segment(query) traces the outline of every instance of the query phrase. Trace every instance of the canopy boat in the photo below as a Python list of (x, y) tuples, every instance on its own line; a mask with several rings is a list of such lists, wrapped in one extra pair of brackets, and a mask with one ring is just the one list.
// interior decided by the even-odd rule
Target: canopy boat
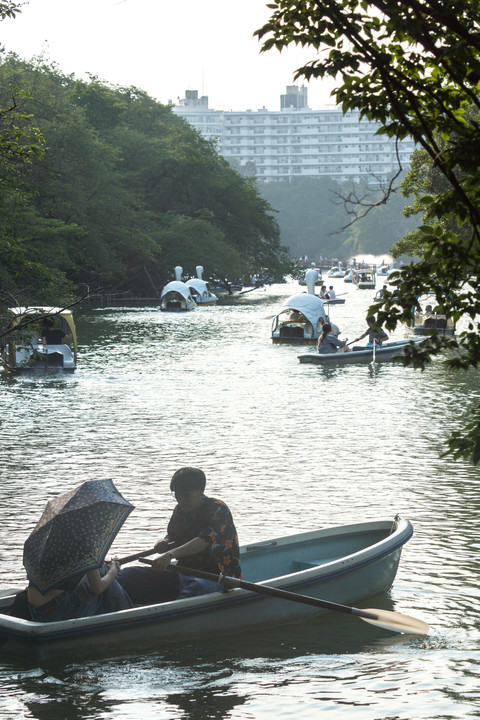
[(186, 284), (190, 289), (190, 291), (196, 304), (201, 306), (208, 305), (214, 305), (218, 301), (218, 297), (210, 291), (208, 283), (202, 279), (203, 272), (204, 268), (201, 266), (196, 266), (197, 278), (193, 278), (187, 281)]
[[(317, 352), (311, 352), (298, 355), (300, 363), (323, 365), (326, 364), (344, 364), (371, 363), (374, 359), (374, 349), (372, 345), (368, 345), (359, 350), (354, 349), (350, 352), (339, 351), (335, 353), (325, 354), (321, 354)], [(400, 358), (405, 352), (406, 347), (411, 343), (416, 343), (421, 342), (423, 338), (417, 339), (408, 339), (383, 343), (381, 346), (376, 345), (375, 350), (375, 362), (393, 361)]]
[(182, 275), (183, 269), (179, 266), (175, 266), (175, 272), (176, 280), (169, 283), (162, 289), (161, 296), (161, 302), (160, 307), (161, 311), (188, 311), (193, 310), (196, 306), (196, 302), (192, 296), (190, 287), (182, 281)]
[(308, 293), (298, 294), (290, 297), (284, 302), (280, 311), (274, 318), (272, 324), (272, 343), (298, 343), (311, 344), (316, 343), (321, 332), (320, 318), (326, 321), (326, 316), (323, 301), (315, 295), (315, 285), (318, 273), (314, 270), (309, 270), (306, 274)]
[(417, 310), (415, 306), (412, 309), (412, 317), (411, 326), (415, 335), (431, 335), (435, 334), (452, 335), (455, 333), (456, 327), (455, 321), (451, 318), (449, 318), (442, 312), (442, 308), (436, 304), (436, 298), (432, 293), (420, 299), (420, 311)]
[[(69, 309), (47, 306), (9, 308), (8, 312), (11, 318), (10, 325), (12, 332), (0, 339), (1, 359), (5, 370), (13, 372), (39, 370), (59, 370), (72, 371), (76, 369), (77, 359), (77, 338), (75, 325), (72, 313)], [(72, 345), (73, 349), (65, 342), (43, 344), (43, 339), (46, 321), (50, 323), (50, 330), (57, 334), (59, 340), (68, 337)]]
[(356, 269), (354, 272), (354, 276), (353, 281), (359, 289), (375, 289), (376, 283), (376, 275), (374, 270), (370, 269)]
[[(347, 608), (341, 612), (349, 612), (357, 609), (344, 606), (359, 602), (390, 589), (398, 568), (402, 547), (412, 537), (413, 529), (409, 521), (398, 517), (393, 520), (377, 520), (311, 531), (254, 543), (241, 547), (241, 561), (244, 584), (256, 583), (264, 592), (237, 586), (225, 592), (220, 592), (84, 618), (46, 623), (39, 623), (9, 615), (15, 595), (9, 594), (0, 597), (0, 648), (3, 655), (37, 656), (42, 659), (73, 652), (87, 655), (99, 650), (114, 653), (161, 648), (165, 641), (189, 642), (194, 639), (257, 630), (305, 620), (339, 607)], [(308, 596), (321, 606), (285, 599), (285, 595), (299, 593)], [(328, 603), (342, 604), (329, 608)], [(275, 590), (284, 597), (274, 596)]]

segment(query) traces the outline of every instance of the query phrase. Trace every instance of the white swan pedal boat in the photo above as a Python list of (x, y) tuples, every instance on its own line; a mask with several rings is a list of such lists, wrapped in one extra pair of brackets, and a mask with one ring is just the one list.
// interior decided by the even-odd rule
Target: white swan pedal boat
[(350, 352), (339, 351), (335, 353), (322, 354), (317, 352), (309, 352), (298, 355), (299, 363), (320, 365), (329, 364), (349, 364), (394, 361), (402, 357), (405, 353), (406, 348), (410, 343), (415, 344), (422, 342), (425, 338), (411, 338), (397, 341), (388, 342), (375, 346), (375, 358), (373, 346), (366, 346), (360, 350), (353, 350)]
[[(53, 657), (72, 652), (85, 654), (126, 652), (161, 648), (165, 641), (185, 642), (195, 638), (221, 636), (266, 628), (305, 620), (328, 611), (323, 607), (317, 607), (237, 587), (226, 591), (89, 617), (41, 624), (9, 615), (15, 595), (11, 593), (0, 597), (0, 654), (7, 655)], [(241, 548), (242, 580), (267, 586), (267, 590), (277, 589), (305, 595), (325, 601), (350, 605), (391, 589), (398, 567), (402, 549), (414, 532), (410, 521), (397, 517), (393, 520), (384, 519), (328, 528), (249, 544)]]

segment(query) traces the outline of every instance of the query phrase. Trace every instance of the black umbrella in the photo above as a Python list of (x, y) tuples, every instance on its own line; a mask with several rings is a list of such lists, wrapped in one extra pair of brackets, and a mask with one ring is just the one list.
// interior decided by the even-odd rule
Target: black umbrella
[(69, 584), (79, 580), (86, 572), (96, 568), (100, 568), (116, 535), (134, 506), (123, 498), (110, 479), (83, 482), (80, 486), (49, 501), (40, 520), (25, 543), (24, 548), (23, 561), (30, 583), (43, 593), (53, 588), (66, 588)]

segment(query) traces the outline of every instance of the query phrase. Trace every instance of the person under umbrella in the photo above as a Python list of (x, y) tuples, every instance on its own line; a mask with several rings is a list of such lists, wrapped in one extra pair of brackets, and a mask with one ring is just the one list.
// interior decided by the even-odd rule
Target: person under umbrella
[(119, 493), (111, 480), (89, 481), (49, 502), (39, 522), (25, 543), (24, 552), (24, 563), (29, 581), (27, 596), (31, 619), (40, 622), (50, 622), (88, 616), (131, 608), (132, 603), (127, 593), (116, 580), (121, 567), (117, 561), (104, 562), (106, 554), (118, 531), (133, 507)]

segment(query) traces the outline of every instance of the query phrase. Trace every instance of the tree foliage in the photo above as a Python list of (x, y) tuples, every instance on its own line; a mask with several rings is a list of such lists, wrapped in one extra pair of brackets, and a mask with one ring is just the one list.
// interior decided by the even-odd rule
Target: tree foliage
[[(416, 355), (415, 362), (422, 367), (432, 354), (448, 349), (452, 351), (446, 362), (452, 368), (476, 367), (480, 359), (480, 337), (477, 317), (480, 311), (480, 291), (477, 278), (480, 261), (480, 178), (478, 170), (480, 152), (479, 111), (480, 63), (479, 9), (477, 0), (453, 0), (446, 4), (435, 0), (412, 0), (407, 3), (385, 0), (274, 0), (270, 3), (271, 19), (257, 32), (265, 50), (276, 48), (282, 50), (292, 43), (312, 48), (316, 56), (297, 71), (297, 76), (308, 79), (330, 77), (336, 79), (335, 99), (344, 111), (358, 109), (362, 117), (381, 123), (380, 133), (397, 138), (413, 137), (424, 154), (416, 170), (422, 172), (421, 164), (428, 156), (436, 186), (416, 199), (426, 218), (416, 235), (410, 249), (419, 252), (421, 260), (404, 268), (396, 281), (398, 295), (387, 294), (384, 304), (376, 307), (380, 319), (391, 329), (409, 317), (418, 296), (431, 289), (448, 317), (466, 319), (466, 330), (455, 337), (434, 339)], [(472, 436), (463, 447), (454, 438), (452, 447), (461, 455), (468, 454), (477, 462)]]
[[(0, 125), (0, 178), (7, 190), (0, 199), (0, 283), (4, 290), (14, 293), (30, 287), (29, 298), (35, 302), (67, 301), (74, 288), (85, 285), (150, 295), (152, 281), (158, 290), (173, 277), (173, 267), (180, 263), (187, 274), (195, 275), (195, 265), (202, 264), (210, 277), (236, 277), (252, 272), (282, 273), (288, 266), (287, 252), (280, 244), (279, 227), (267, 202), (261, 198), (253, 182), (237, 174), (207, 141), (168, 108), (137, 88), (110, 87), (93, 77), (86, 81), (60, 73), (54, 65), (24, 61), (9, 53), (0, 64), (0, 108), (14, 106), (16, 137), (7, 134), (8, 127)], [(25, 88), (15, 93), (13, 102), (10, 88)]]

